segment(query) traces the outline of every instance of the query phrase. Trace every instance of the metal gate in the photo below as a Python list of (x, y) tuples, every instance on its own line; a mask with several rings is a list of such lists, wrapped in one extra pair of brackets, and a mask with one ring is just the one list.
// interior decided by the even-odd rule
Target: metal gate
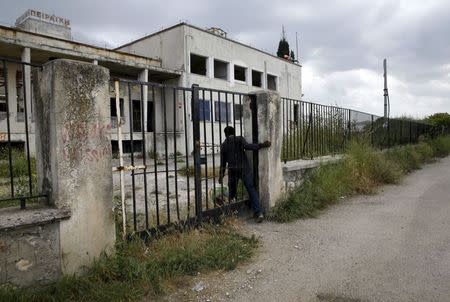
[[(253, 143), (257, 135), (256, 123), (250, 123), (245, 130), (243, 118), (243, 104), (246, 94), (205, 88), (194, 86), (187, 88), (154, 83), (120, 79), (112, 82), (111, 87), (114, 92), (111, 98), (111, 125), (114, 131), (112, 135), (115, 197), (117, 208), (121, 210), (124, 235), (128, 232), (153, 231), (190, 224), (200, 223), (207, 219), (219, 217), (224, 213), (237, 210), (245, 204), (247, 196), (242, 184), (238, 184), (238, 195), (235, 201), (220, 199), (225, 202), (216, 202), (219, 196), (227, 196), (227, 185), (218, 183), (220, 164), (220, 146), (225, 137), (223, 131), (226, 126), (231, 125), (236, 129), (236, 135), (243, 135), (250, 131)], [(254, 170), (254, 180), (257, 185), (257, 153), (249, 154), (252, 159)], [(256, 113), (253, 106), (253, 122)]]
[(36, 133), (33, 115), (33, 106), (34, 106), (32, 90), (33, 79), (31, 75), (33, 69), (40, 69), (42, 66), (6, 58), (0, 57), (0, 172), (0, 208), (20, 206), (21, 209), (25, 209), (28, 205), (44, 203), (48, 203), (47, 195), (42, 193), (38, 188), (37, 181), (36, 161), (33, 154), (35, 137)]

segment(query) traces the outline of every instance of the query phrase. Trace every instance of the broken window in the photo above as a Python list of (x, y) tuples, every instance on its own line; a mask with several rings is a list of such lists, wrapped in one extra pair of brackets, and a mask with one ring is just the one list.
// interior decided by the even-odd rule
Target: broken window
[(225, 122), (228, 123), (231, 119), (231, 104), (224, 102), (220, 102), (216, 101), (215, 104), (215, 121)]
[(220, 61), (215, 59), (214, 62), (214, 77), (219, 79), (228, 80), (228, 63), (226, 62)]
[(201, 75), (205, 75), (206, 77), (207, 71), (207, 58), (203, 56), (196, 55), (191, 53), (190, 56), (190, 72), (196, 74)]
[(234, 79), (236, 80), (245, 82), (246, 80), (246, 69), (245, 67), (237, 66), (239, 65), (234, 65)]
[(210, 109), (211, 104), (209, 100), (199, 100), (199, 120), (202, 121), (211, 121), (211, 107)]
[(256, 71), (257, 70), (252, 70), (252, 86), (258, 87), (262, 87), (262, 72)]
[(267, 74), (267, 89), (272, 90), (277, 90), (277, 77), (273, 75)]

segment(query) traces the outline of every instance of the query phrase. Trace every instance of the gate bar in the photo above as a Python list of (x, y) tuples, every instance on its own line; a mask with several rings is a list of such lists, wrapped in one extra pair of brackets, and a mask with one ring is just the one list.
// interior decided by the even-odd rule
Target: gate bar
[(199, 107), (199, 86), (195, 84), (192, 87), (192, 113), (193, 127), (194, 149), (194, 159), (195, 181), (195, 211), (197, 219), (200, 223), (202, 220), (202, 201), (201, 181), (200, 142), (200, 125), (199, 116), (200, 112)]
[[(123, 160), (122, 137), (122, 128), (121, 117), (120, 104), (119, 81), (115, 80), (115, 90), (116, 112), (116, 120), (117, 118), (116, 125), (118, 142), (119, 156), (119, 166), (122, 167), (124, 166)], [(124, 170), (120, 168), (120, 175), (121, 197), (122, 218), (123, 228), (123, 233), (122, 235), (125, 240), (126, 232), (126, 219), (125, 196), (125, 189), (124, 174)]]

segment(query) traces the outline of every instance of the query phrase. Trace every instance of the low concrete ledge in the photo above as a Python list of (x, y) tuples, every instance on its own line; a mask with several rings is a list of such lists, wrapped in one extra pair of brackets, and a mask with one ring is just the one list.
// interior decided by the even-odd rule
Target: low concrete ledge
[(18, 208), (6, 208), (0, 210), (0, 231), (5, 231), (20, 228), (39, 225), (47, 224), (70, 218), (71, 215), (70, 210), (64, 209), (59, 209), (44, 207), (31, 207), (22, 211)]
[(321, 165), (321, 164), (328, 163), (336, 162), (342, 159), (344, 157), (341, 155), (334, 155), (332, 156), (324, 156), (309, 160), (298, 160), (290, 161), (284, 164), (282, 168), (284, 173), (292, 172), (302, 170), (310, 169), (315, 168)]

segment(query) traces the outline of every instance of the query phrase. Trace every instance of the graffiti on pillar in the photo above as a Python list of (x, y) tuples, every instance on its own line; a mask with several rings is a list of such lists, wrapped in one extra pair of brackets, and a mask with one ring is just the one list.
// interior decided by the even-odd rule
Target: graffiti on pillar
[(109, 142), (108, 134), (111, 129), (111, 124), (93, 123), (95, 124), (87, 123), (68, 122), (64, 124), (62, 131), (63, 154), (65, 159), (72, 162), (85, 160), (89, 162), (97, 162), (106, 156), (110, 154), (110, 148), (109, 144), (106, 146), (102, 144), (96, 147), (88, 146), (89, 140), (105, 141)]

